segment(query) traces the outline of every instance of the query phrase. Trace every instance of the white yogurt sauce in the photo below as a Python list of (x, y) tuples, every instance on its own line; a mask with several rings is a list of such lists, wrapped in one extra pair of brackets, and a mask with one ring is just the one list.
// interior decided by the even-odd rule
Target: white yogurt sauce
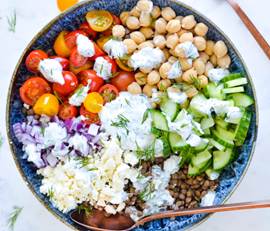
[(210, 206), (214, 204), (214, 201), (216, 194), (214, 191), (208, 191), (207, 193), (201, 200), (200, 206), (202, 207), (206, 206)]
[(218, 83), (221, 80), (230, 73), (227, 69), (219, 68), (212, 68), (214, 69), (210, 69), (208, 72), (208, 76), (211, 81), (214, 82)]
[(111, 58), (120, 58), (127, 54), (127, 47), (122, 41), (114, 39), (111, 39), (105, 43), (103, 49), (108, 53)]
[(91, 57), (95, 55), (95, 50), (93, 42), (86, 36), (84, 35), (79, 34), (77, 37), (76, 41), (77, 49), (79, 54), (85, 57)]
[(199, 57), (198, 49), (196, 47), (192, 42), (188, 41), (187, 42), (181, 43), (180, 46), (184, 51), (186, 58), (190, 59), (194, 59), (198, 57)]
[(112, 64), (110, 63), (102, 57), (98, 57), (97, 59), (96, 57), (95, 63), (93, 68), (96, 72), (98, 76), (99, 76), (105, 80), (107, 80), (111, 78), (112, 74)]
[(62, 72), (63, 70), (61, 65), (58, 60), (52, 59), (45, 59), (40, 61), (39, 66), (38, 68), (41, 73), (48, 81), (58, 83), (62, 85), (66, 82), (65, 81)]
[(170, 79), (174, 79), (179, 78), (182, 74), (182, 70), (181, 65), (179, 61), (177, 61), (173, 63), (170, 70), (169, 70), (168, 74), (168, 78)]
[(87, 86), (83, 86), (77, 89), (73, 95), (69, 98), (69, 104), (76, 106), (81, 106), (81, 105), (84, 101), (86, 97), (88, 94), (88, 92), (90, 88), (91, 81), (89, 81)]

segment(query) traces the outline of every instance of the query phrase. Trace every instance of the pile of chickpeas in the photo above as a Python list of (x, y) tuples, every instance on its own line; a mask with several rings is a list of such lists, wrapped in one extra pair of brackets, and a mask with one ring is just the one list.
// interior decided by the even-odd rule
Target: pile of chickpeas
[[(158, 48), (162, 50), (166, 60), (156, 69), (140, 69), (136, 71), (135, 76), (136, 81), (129, 85), (128, 91), (134, 94), (144, 93), (151, 98), (153, 89), (164, 91), (175, 82), (179, 83), (183, 82), (191, 85), (191, 88), (186, 93), (190, 98), (198, 93), (198, 89), (192, 85), (196, 79), (199, 80), (201, 89), (208, 84), (208, 71), (213, 68), (217, 67), (224, 68), (228, 68), (231, 62), (226, 45), (222, 40), (215, 42), (211, 40), (207, 40), (206, 35), (208, 31), (208, 27), (203, 23), (197, 23), (194, 15), (181, 16), (177, 16), (174, 10), (170, 7), (161, 8), (157, 6), (153, 6), (153, 3), (149, 0), (139, 0), (136, 6), (130, 11), (125, 11), (121, 13), (120, 18), (123, 25), (114, 25), (112, 32), (113, 36), (122, 38), (125, 45), (127, 46), (128, 54), (131, 55), (135, 52), (145, 47)], [(185, 53), (180, 44), (188, 41), (192, 42), (197, 48), (200, 56), (192, 61), (185, 58)], [(173, 80), (168, 78), (168, 73), (172, 66), (178, 59), (180, 63), (183, 73), (179, 78)]]

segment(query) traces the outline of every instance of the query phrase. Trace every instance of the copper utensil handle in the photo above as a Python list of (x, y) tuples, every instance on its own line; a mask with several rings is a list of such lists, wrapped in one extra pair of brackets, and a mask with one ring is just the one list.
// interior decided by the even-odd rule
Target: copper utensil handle
[(237, 3), (233, 0), (227, 0), (227, 1), (235, 11), (241, 19), (255, 39), (262, 49), (269, 59), (270, 59), (270, 47), (269, 45), (262, 35), (255, 26), (246, 14), (241, 8), (238, 3)]
[(224, 212), (229, 211), (242, 210), (249, 209), (266, 208), (270, 208), (270, 200), (265, 201), (249, 202), (248, 202), (229, 204), (203, 207), (190, 209), (186, 209), (177, 211), (172, 211), (174, 210), (164, 212), (162, 213), (155, 214), (144, 218), (137, 222), (137, 225), (141, 225), (147, 222), (154, 220), (163, 218), (167, 218), (179, 216), (191, 215), (205, 213)]

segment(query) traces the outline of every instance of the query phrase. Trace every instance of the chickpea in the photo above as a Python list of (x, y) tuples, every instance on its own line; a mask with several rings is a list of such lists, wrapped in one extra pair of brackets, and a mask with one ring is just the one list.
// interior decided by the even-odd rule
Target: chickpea
[(151, 26), (152, 20), (150, 13), (146, 12), (143, 11), (143, 13), (142, 11), (139, 19), (140, 23), (140, 26), (144, 27), (148, 27)]
[(129, 12), (125, 11), (123, 11), (120, 15), (120, 19), (123, 25), (126, 25), (126, 21), (129, 16)]
[(226, 44), (222, 41), (221, 40), (217, 42), (215, 43), (217, 44), (215, 44), (213, 49), (214, 53), (217, 57), (218, 58), (220, 58), (226, 55), (228, 51)]
[(171, 86), (171, 81), (168, 79), (164, 79), (160, 80), (160, 81), (157, 85), (159, 90), (161, 91), (165, 91), (167, 88)]
[(137, 48), (137, 45), (134, 40), (130, 39), (127, 39), (123, 40), (123, 43), (126, 45), (127, 49), (127, 53), (130, 54), (134, 52)]
[(126, 21), (126, 26), (127, 24), (128, 29), (135, 30), (139, 28), (140, 26), (140, 22), (138, 18), (134, 16), (129, 16)]
[(163, 63), (160, 67), (159, 70), (159, 72), (160, 76), (164, 79), (168, 78), (168, 73), (170, 70), (172, 65), (168, 62)]
[(147, 77), (147, 84), (152, 85), (156, 85), (160, 80), (160, 76), (158, 71), (154, 70), (150, 72)]
[(178, 37), (176, 33), (172, 34), (171, 34), (167, 36), (166, 45), (168, 48), (173, 48), (177, 45), (178, 41)]
[(183, 18), (185, 17), (181, 16), (178, 16), (174, 19), (181, 21), (179, 22), (181, 23)]
[(204, 75), (200, 75), (199, 77), (198, 75), (199, 84), (200, 82), (200, 87), (203, 88), (208, 85), (208, 78)]
[(174, 52), (177, 57), (181, 58), (185, 58), (186, 56), (185, 51), (181, 46), (181, 44), (179, 44), (174, 48)]
[(174, 56), (170, 56), (168, 60), (169, 63), (172, 64), (176, 62), (177, 61), (179, 60), (175, 57)]
[(141, 72), (137, 72), (136, 74), (135, 72), (135, 78), (136, 82), (140, 85), (145, 85), (147, 81), (147, 77), (145, 73)]
[(169, 33), (174, 33), (178, 32), (181, 28), (181, 24), (179, 20), (175, 19), (171, 20), (170, 20), (167, 25), (166, 28), (166, 29), (168, 32)]
[(169, 49), (170, 56), (171, 55), (177, 57), (177, 53), (176, 55), (175, 49), (171, 49), (173, 48)]
[(183, 73), (182, 77), (183, 81), (187, 82), (188, 83), (193, 83), (194, 78), (197, 78), (198, 73), (197, 72), (194, 68), (192, 68), (188, 70)]
[(208, 61), (205, 66), (205, 73), (204, 73), (207, 77), (208, 75), (208, 71), (214, 68), (213, 64), (212, 63)]
[(206, 41), (203, 37), (199, 36), (195, 36), (193, 42), (195, 46), (196, 46), (199, 51), (201, 51), (205, 50), (206, 46)]
[(160, 34), (162, 34), (166, 33), (166, 29), (167, 23), (165, 19), (161, 18), (160, 18), (156, 20), (155, 23), (155, 31)]
[(198, 23), (195, 27), (194, 32), (199, 36), (205, 36), (207, 34), (208, 30), (207, 24), (206, 26), (204, 23)]
[(168, 60), (169, 56), (170, 58), (170, 53), (168, 49), (166, 49), (166, 48), (162, 50), (164, 54), (165, 58), (165, 60)]
[(214, 66), (218, 65), (217, 64), (217, 58), (215, 54), (214, 54), (210, 57), (210, 61), (213, 65)]
[(219, 67), (224, 68), (229, 68), (231, 61), (231, 57), (230, 59), (229, 55), (224, 55), (226, 56), (217, 59), (217, 63)]
[(149, 97), (153, 96), (152, 95), (153, 89), (156, 89), (156, 87), (151, 85), (146, 84), (143, 88), (143, 93)]
[(153, 44), (152, 40), (148, 40), (144, 42), (142, 42), (139, 46), (138, 44), (138, 48), (139, 50), (145, 48), (145, 47), (149, 47), (154, 48), (154, 44)]
[(209, 60), (209, 56), (204, 52), (200, 52), (200, 56), (199, 56), (201, 60), (205, 63)]
[(192, 86), (184, 92), (186, 93), (186, 94), (188, 98), (191, 98), (198, 94), (198, 89), (197, 91), (196, 87)]
[(211, 40), (207, 40), (209, 41), (206, 41), (206, 46), (205, 53), (210, 56), (213, 54), (213, 51), (215, 43)]
[(188, 59), (184, 58), (179, 58), (179, 61), (181, 65), (182, 70), (185, 71), (191, 68), (192, 66), (192, 61)]
[(148, 27), (142, 27), (141, 29), (140, 27), (140, 32), (143, 34), (146, 39), (152, 38), (154, 33), (152, 29)]
[(166, 44), (166, 40), (164, 36), (162, 35), (157, 35), (153, 38), (153, 42), (155, 46), (161, 49), (162, 49), (164, 48)]
[(128, 92), (132, 94), (141, 94), (142, 92), (142, 90), (139, 84), (135, 82), (132, 82), (127, 88)]
[(134, 16), (138, 18), (139, 17), (141, 13), (139, 8), (135, 6), (135, 7), (132, 8), (130, 12), (129, 12), (131, 16)]
[(160, 17), (161, 13), (160, 7), (156, 6), (154, 6), (151, 12), (151, 15), (153, 19), (158, 19), (156, 18)]
[(112, 35), (119, 38), (123, 38), (124, 37), (126, 32), (124, 27), (121, 25), (115, 25), (114, 27), (113, 25), (112, 31)]
[[(181, 28), (179, 32), (177, 32), (177, 34), (179, 37), (185, 33), (188, 32), (188, 31), (182, 28)], [(193, 35), (193, 34), (192, 33), (192, 35)], [(193, 36), (192, 37), (193, 39)]]
[(153, 8), (153, 2), (149, 0), (141, 0), (137, 2), (137, 7), (140, 11), (151, 12)]
[(176, 14), (174, 10), (170, 7), (166, 7), (162, 9), (161, 14), (164, 19), (168, 21), (169, 21), (176, 17)]
[(205, 71), (205, 63), (199, 58), (197, 59), (193, 62), (193, 66), (196, 71), (197, 71), (198, 75), (202, 75)]
[(140, 71), (145, 74), (149, 74), (152, 70), (152, 68), (140, 68)]
[(193, 34), (190, 32), (186, 32), (182, 34), (179, 38), (180, 43), (183, 43), (188, 41), (192, 42), (193, 40)]
[(193, 15), (187, 15), (189, 16), (185, 16), (182, 20), (182, 27), (185, 29), (189, 30), (191, 29), (196, 25), (196, 21)]
[(138, 31), (133, 31), (135, 32), (130, 33), (130, 37), (136, 44), (140, 44), (146, 40), (144, 34), (142, 32)]

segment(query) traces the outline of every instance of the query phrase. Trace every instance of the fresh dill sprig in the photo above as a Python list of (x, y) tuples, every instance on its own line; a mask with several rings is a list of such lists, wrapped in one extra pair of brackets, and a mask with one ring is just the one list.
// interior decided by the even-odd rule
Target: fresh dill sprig
[(111, 125), (112, 126), (126, 129), (128, 135), (129, 132), (127, 126), (128, 122), (130, 122), (126, 117), (121, 114), (116, 117), (118, 117), (118, 121), (112, 122)]
[(194, 76), (190, 76), (190, 78), (192, 82), (192, 83), (199, 91), (202, 87), (202, 81), (196, 77)]
[(144, 112), (141, 124), (143, 124), (147, 119), (149, 115), (149, 109), (145, 109), (147, 110)]
[(23, 209), (23, 207), (14, 206), (13, 209), (13, 210), (10, 214), (8, 218), (7, 224), (10, 230), (14, 230), (15, 225), (17, 220)]
[(153, 193), (155, 190), (155, 186), (153, 182), (150, 182), (142, 192), (140, 192), (138, 196), (140, 197), (138, 198), (144, 201), (146, 201), (152, 198)]
[(94, 171), (99, 169), (97, 168), (89, 168), (88, 166), (91, 164), (93, 164), (93, 162), (92, 158), (91, 158), (87, 156), (83, 157), (77, 157), (76, 160), (78, 163), (80, 167), (80, 168), (84, 168), (89, 171)]
[(78, 206), (77, 209), (79, 214), (83, 213), (87, 216), (89, 216), (92, 212), (92, 208), (88, 205), (82, 204)]
[(8, 27), (9, 31), (10, 31), (14, 33), (15, 33), (16, 29), (17, 19), (17, 15), (15, 10), (12, 10), (14, 11), (10, 14), (11, 15), (7, 17), (7, 20), (9, 28)]
[(47, 194), (50, 200), (52, 200), (54, 196), (54, 192), (52, 188), (49, 189)]
[(130, 101), (125, 98), (125, 102), (126, 102), (128, 106), (131, 106), (130, 102), (128, 102)]
[(155, 142), (152, 143), (154, 144), (152, 144), (146, 148), (144, 149), (142, 149), (136, 142), (137, 147), (136, 154), (138, 159), (140, 160), (144, 159), (145, 160), (151, 160), (153, 161), (155, 157)]

